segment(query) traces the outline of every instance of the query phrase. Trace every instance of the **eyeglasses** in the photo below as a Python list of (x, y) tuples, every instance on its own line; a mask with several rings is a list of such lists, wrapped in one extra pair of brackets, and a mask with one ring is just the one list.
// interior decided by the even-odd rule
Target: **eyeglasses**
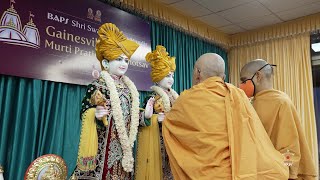
[(247, 79), (245, 79), (245, 80), (241, 82), (241, 84), (245, 84), (247, 82), (245, 81), (252, 80), (253, 79), (257, 72), (262, 70), (264, 68), (269, 65), (270, 66), (272, 67), (270, 68), (275, 67), (278, 65), (270, 64), (265, 64), (265, 65), (261, 67), (261, 68), (256, 71), (252, 77), (253, 78)]

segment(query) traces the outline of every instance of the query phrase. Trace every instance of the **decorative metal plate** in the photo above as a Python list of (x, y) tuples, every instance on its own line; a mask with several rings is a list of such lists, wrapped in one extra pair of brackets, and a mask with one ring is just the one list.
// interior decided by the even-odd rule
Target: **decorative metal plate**
[(67, 167), (63, 159), (59, 156), (52, 154), (48, 154), (40, 157), (39, 157), (31, 163), (26, 172), (25, 175), (24, 179), (27, 180), (65, 180), (67, 177)]

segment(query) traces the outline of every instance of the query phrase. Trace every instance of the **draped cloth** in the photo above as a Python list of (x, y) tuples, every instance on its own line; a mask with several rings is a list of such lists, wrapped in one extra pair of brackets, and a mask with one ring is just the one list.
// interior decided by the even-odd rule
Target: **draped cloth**
[(163, 179), (162, 166), (162, 160), (160, 144), (160, 135), (158, 121), (158, 116), (157, 114), (153, 114), (151, 118), (151, 125), (139, 129), (138, 143), (137, 164), (137, 168), (135, 178), (138, 180), (158, 180)]
[(184, 92), (177, 100), (163, 122), (163, 134), (167, 152), (170, 160), (171, 169), (175, 179), (209, 179), (227, 179), (240, 180), (258, 179), (283, 180), (288, 179), (288, 168), (284, 163), (284, 156), (274, 148), (260, 120), (244, 92), (230, 84), (224, 83), (222, 79), (218, 77), (212, 77)]
[(290, 178), (293, 179), (300, 177), (304, 179), (316, 179), (317, 175), (311, 153), (305, 137), (305, 133), (302, 127), (300, 119), (296, 109), (291, 100), (286, 94), (280, 91), (276, 90), (266, 90), (256, 94), (253, 101), (253, 105), (267, 132), (270, 138), (276, 149), (282, 153), (286, 153), (288, 151), (294, 154), (291, 158), (292, 164), (290, 167)]

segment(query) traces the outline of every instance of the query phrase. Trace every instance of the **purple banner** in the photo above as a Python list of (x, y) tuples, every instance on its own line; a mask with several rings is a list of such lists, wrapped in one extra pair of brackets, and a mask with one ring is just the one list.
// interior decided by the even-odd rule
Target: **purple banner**
[(96, 0), (70, 0), (66, 1), (60, 0), (0, 0), (0, 13), (2, 14), (0, 28), (0, 48), (1, 58), (0, 73), (3, 74), (61, 82), (84, 85), (86, 85), (93, 80), (92, 74), (93, 70), (100, 70), (100, 65), (95, 55), (95, 47), (97, 35), (97, 31), (101, 24), (108, 22), (116, 24), (119, 28), (128, 38), (138, 42), (140, 46), (131, 59), (127, 75), (133, 80), (139, 90), (149, 91), (149, 88), (152, 84), (150, 76), (151, 69), (149, 65), (145, 60), (145, 54), (151, 51), (150, 26), (148, 22), (135, 16)]

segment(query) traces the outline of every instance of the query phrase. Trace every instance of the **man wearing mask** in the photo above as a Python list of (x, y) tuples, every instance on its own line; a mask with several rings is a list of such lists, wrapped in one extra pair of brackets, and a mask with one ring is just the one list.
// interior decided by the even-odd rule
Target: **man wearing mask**
[(253, 97), (253, 105), (265, 128), (275, 148), (286, 156), (289, 167), (290, 174), (289, 175), (289, 179), (316, 179), (317, 175), (310, 151), (305, 137), (297, 111), (290, 98), (283, 92), (273, 89), (273, 69), (276, 65), (269, 64), (264, 60), (258, 59), (248, 63), (241, 69), (240, 78), (241, 81), (240, 88), (244, 90), (246, 94), (249, 98)]
[(225, 63), (220, 55), (212, 53), (208, 53), (201, 56), (195, 64), (193, 76), (193, 82), (194, 86), (190, 89), (182, 93), (175, 103), (163, 122), (162, 128), (165, 145), (169, 158), (171, 169), (175, 180), (244, 180), (255, 179), (284, 180), (288, 180), (288, 168), (284, 163), (284, 157), (273, 146), (258, 116), (243, 92), (239, 89), (230, 84), (224, 82), (225, 72)]

